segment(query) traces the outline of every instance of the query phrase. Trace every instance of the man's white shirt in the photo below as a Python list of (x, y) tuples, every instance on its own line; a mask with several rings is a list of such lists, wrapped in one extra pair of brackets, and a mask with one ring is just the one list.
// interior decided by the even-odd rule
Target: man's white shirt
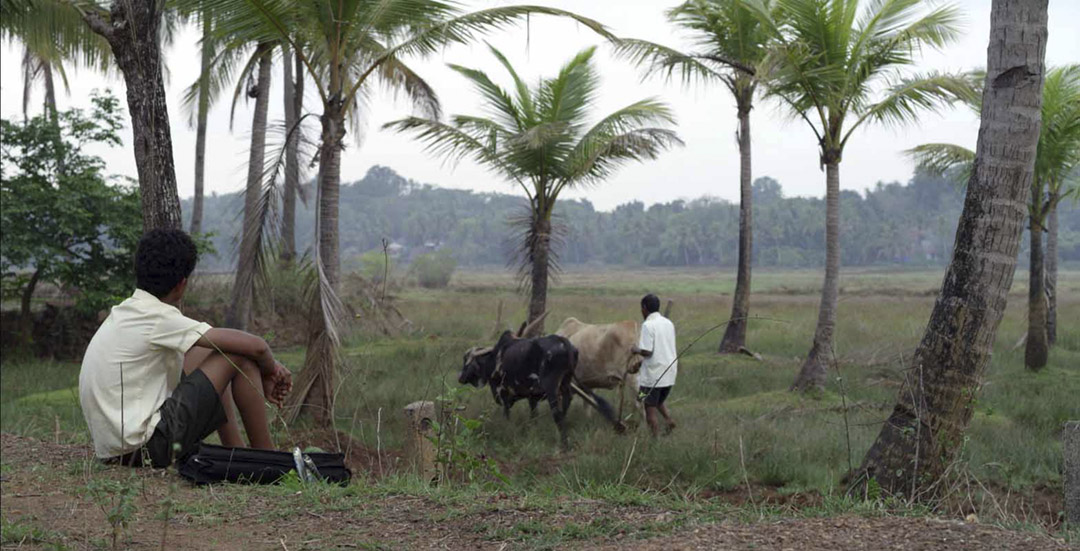
[(638, 347), (643, 350), (652, 351), (652, 356), (644, 358), (638, 377), (639, 386), (646, 387), (666, 387), (675, 385), (678, 366), (677, 357), (675, 329), (673, 323), (658, 312), (653, 312), (645, 320), (641, 327), (641, 333)]

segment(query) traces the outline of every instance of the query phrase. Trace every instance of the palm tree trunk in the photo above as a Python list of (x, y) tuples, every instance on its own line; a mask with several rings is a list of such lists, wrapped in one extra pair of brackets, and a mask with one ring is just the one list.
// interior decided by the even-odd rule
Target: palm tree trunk
[(1024, 358), (1027, 369), (1037, 371), (1046, 365), (1048, 356), (1047, 326), (1047, 300), (1045, 286), (1045, 279), (1041, 224), (1032, 217), (1030, 228), (1030, 257), (1028, 311), (1028, 330)]
[(900, 389), (895, 408), (862, 462), (859, 481), (874, 479), (885, 492), (921, 499), (933, 498), (931, 491), (961, 447), (985, 369), (988, 363), (1013, 279), (1032, 181), (1036, 147), (1040, 131), (1040, 114), (1047, 27), (1047, 0), (994, 0), (991, 9), (991, 26), (987, 68), (976, 157), (956, 235), (953, 256), (922, 339), (913, 356), (913, 366)]
[(825, 275), (816, 330), (811, 350), (791, 388), (792, 391), (818, 391), (824, 389), (829, 361), (833, 354), (833, 339), (838, 301), (840, 257), (839, 236), (839, 201), (840, 197), (839, 182), (839, 155), (827, 155), (826, 168), (826, 258)]
[(189, 231), (193, 234), (201, 233), (204, 204), (205, 158), (207, 129), (209, 106), (209, 78), (208, 74), (212, 60), (211, 31), (212, 33), (211, 16), (204, 12), (202, 26), (201, 68), (197, 112), (195, 158), (194, 181), (194, 194), (192, 204), (192, 214)]
[(282, 261), (287, 265), (292, 263), (296, 255), (295, 226), (296, 201), (298, 192), (300, 171), (299, 162), (299, 131), (296, 127), (302, 109), (303, 87), (303, 69), (297, 56), (295, 81), (293, 74), (294, 61), (287, 45), (283, 47), (285, 124), (288, 140), (286, 146), (281, 231), (280, 254)]
[[(531, 291), (528, 312), (528, 320), (530, 324), (546, 312), (546, 302), (548, 286), (550, 254), (551, 228), (550, 215), (542, 211), (534, 214), (535, 218), (528, 237), (530, 246), (531, 275), (530, 273)], [(544, 331), (544, 322), (542, 321), (534, 326), (527, 336), (543, 335)]]
[(53, 124), (58, 124), (58, 106), (56, 96), (53, 72), (51, 64), (43, 61), (42, 68), (45, 92), (44, 103), (45, 112)]
[(176, 180), (167, 103), (161, 68), (162, 58), (159, 41), (159, 34), (164, 8), (164, 0), (148, 0), (139, 2), (112, 2), (108, 15), (89, 9), (81, 15), (94, 32), (102, 36), (109, 42), (114, 58), (124, 77), (133, 136), (133, 144), (141, 199), (144, 230), (159, 228), (181, 228), (181, 215)]
[(1046, 292), (1048, 301), (1047, 316), (1047, 341), (1049, 346), (1054, 346), (1056, 339), (1056, 315), (1057, 295), (1056, 291), (1058, 255), (1057, 247), (1058, 243), (1058, 219), (1057, 204), (1050, 209), (1049, 216), (1048, 231), (1045, 262), (1046, 270)]
[(256, 260), (261, 242), (260, 235), (259, 205), (265, 160), (265, 146), (272, 62), (271, 45), (263, 43), (257, 46), (256, 54), (259, 58), (256, 86), (256, 98), (252, 126), (242, 228), (240, 251), (230, 304), (225, 322), (228, 327), (246, 330), (251, 317), (254, 280), (256, 273)]
[(326, 427), (333, 426), (334, 386), (337, 344), (327, 323), (329, 318), (323, 308), (326, 293), (337, 293), (340, 269), (338, 226), (341, 146), (344, 135), (344, 106), (336, 101), (324, 105), (321, 140), (316, 231), (318, 241), (316, 262), (324, 276), (314, 297), (309, 324), (308, 347), (303, 368), (286, 405), (290, 417), (294, 417), (303, 410), (310, 411), (319, 425)]
[(740, 193), (739, 238), (737, 277), (730, 319), (719, 347), (719, 353), (735, 353), (745, 346), (745, 342), (748, 322), (751, 281), (752, 239), (752, 182), (750, 116), (750, 106), (739, 106), (738, 113), (739, 124), (738, 141), (740, 156)]

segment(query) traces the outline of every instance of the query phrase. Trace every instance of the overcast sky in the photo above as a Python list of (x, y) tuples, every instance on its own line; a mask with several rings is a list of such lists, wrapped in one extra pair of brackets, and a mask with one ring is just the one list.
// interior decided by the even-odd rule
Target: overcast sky
[[(648, 163), (628, 165), (604, 184), (572, 196), (587, 197), (603, 210), (634, 199), (650, 203), (710, 196), (738, 200), (738, 155), (735, 143), (735, 106), (724, 88), (685, 87), (656, 80), (642, 82), (636, 69), (610, 56), (610, 51), (595, 35), (573, 23), (538, 16), (529, 25), (490, 35), (487, 39), (506, 54), (524, 78), (530, 81), (552, 74), (581, 48), (600, 43), (596, 60), (602, 75), (598, 116), (644, 97), (656, 96), (671, 104), (678, 118), (678, 132), (687, 145)], [(347, 136), (350, 146), (342, 157), (342, 181), (359, 180), (373, 164), (385, 165), (418, 182), (483, 191), (515, 192), (515, 188), (467, 160), (453, 167), (427, 155), (415, 141), (378, 128), (385, 122), (411, 114), (410, 105), (381, 90), (372, 96), (366, 131), (359, 144), (356, 136)], [(974, 148), (978, 126), (974, 113), (959, 108), (940, 116), (927, 114), (918, 126), (905, 128), (864, 127), (848, 145), (840, 172), (843, 189), (862, 190), (880, 181), (908, 181), (914, 168), (902, 151), (923, 142), (952, 142)], [(825, 187), (813, 135), (802, 121), (794, 121), (774, 105), (759, 100), (752, 116), (754, 177), (770, 176), (780, 181), (787, 195), (822, 195)], [(572, 10), (605, 23), (619, 36), (634, 37), (686, 48), (687, 40), (667, 23), (662, 13), (676, 1), (626, 0), (537, 0), (533, 2)], [(192, 195), (195, 135), (180, 107), (181, 91), (198, 78), (198, 31), (188, 27), (166, 54), (169, 72), (167, 86), (177, 177), (181, 198)], [(234, 127), (230, 132), (228, 97), (213, 108), (210, 114), (207, 155), (207, 193), (235, 192), (243, 187), (251, 116), (250, 106), (240, 103)], [(445, 63), (481, 68), (504, 78), (483, 44), (450, 47), (434, 58), (408, 61), (437, 90), (446, 114), (478, 113), (477, 95)], [(964, 38), (943, 52), (926, 51), (918, 70), (958, 71), (985, 66), (991, 0), (958, 0), (965, 13)], [(1080, 0), (1050, 0), (1048, 66), (1080, 62)], [(22, 87), (18, 46), (4, 44), (0, 72), (0, 113), (6, 118), (20, 116)], [(86, 69), (70, 74), (70, 94), (59, 94), (61, 108), (87, 106), (92, 89), (107, 89), (124, 99), (123, 81), (106, 79)], [(99, 151), (113, 173), (135, 176), (133, 153), (126, 147)], [(275, 64), (270, 116), (272, 121), (282, 120), (281, 67)], [(465, 3), (474, 9), (513, 3), (507, 1), (478, 0)], [(318, 114), (317, 96), (309, 89), (305, 108)], [(130, 130), (124, 130), (125, 143), (130, 143)], [(39, 94), (33, 108), (40, 111)]]

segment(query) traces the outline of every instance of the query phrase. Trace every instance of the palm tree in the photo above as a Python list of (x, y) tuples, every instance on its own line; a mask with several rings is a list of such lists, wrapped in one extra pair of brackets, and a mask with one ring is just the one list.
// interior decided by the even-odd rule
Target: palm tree
[[(678, 71), (685, 84), (693, 80), (722, 84), (735, 99), (739, 128), (736, 136), (740, 155), (740, 198), (738, 264), (736, 284), (730, 320), (719, 346), (719, 353), (735, 353), (745, 346), (751, 288), (752, 234), (752, 181), (750, 115), (758, 83), (751, 71), (764, 59), (769, 37), (753, 12), (748, 9), (745, 0), (690, 0), (668, 11), (668, 19), (677, 26), (690, 32), (698, 49), (690, 53), (683, 53), (657, 44), (635, 40), (621, 40), (616, 48), (619, 53), (646, 67), (647, 74), (666, 74), (669, 78)], [(770, 0), (763, 0), (765, 9), (770, 9)]]
[(1047, 0), (992, 0), (987, 67), (975, 161), (955, 239), (955, 249), (924, 335), (914, 354), (912, 367), (898, 394), (896, 406), (859, 468), (859, 483), (872, 479), (887, 493), (918, 499), (933, 498), (932, 491), (962, 445), (985, 369), (988, 364), (1013, 277), (1034, 173), (1036, 149), (1040, 136), (1040, 116), (1047, 30)]
[(214, 13), (211, 5), (208, 3), (199, 7), (196, 13), (200, 22), (202, 34), (200, 41), (200, 76), (196, 85), (194, 121), (189, 121), (189, 125), (193, 122), (196, 128), (196, 142), (194, 176), (194, 191), (192, 203), (192, 213), (190, 223), (190, 233), (195, 234), (201, 233), (204, 203), (206, 134), (208, 125), (208, 116), (211, 103), (210, 85), (215, 49), (213, 30)]
[(940, 48), (957, 38), (959, 11), (949, 4), (924, 11), (925, 0), (878, 0), (860, 9), (859, 0), (776, 0), (772, 11), (759, 0), (748, 0), (774, 42), (762, 68), (768, 96), (778, 98), (811, 127), (818, 142), (820, 162), (826, 173), (826, 270), (813, 344), (791, 390), (823, 389), (826, 377), (828, 359), (832, 355), (839, 286), (840, 170), (844, 149), (854, 132), (869, 121), (895, 125), (913, 123), (921, 110), (936, 110), (956, 99), (974, 95), (970, 83), (962, 76), (943, 74), (906, 75), (903, 70), (915, 62), (914, 54), (924, 46)]
[[(296, 255), (295, 228), (296, 199), (300, 193), (300, 183), (299, 144), (301, 140), (299, 123), (303, 107), (304, 83), (304, 69), (299, 55), (294, 55), (286, 43), (282, 48), (283, 66), (284, 104), (286, 135), (286, 145), (283, 194), (281, 218), (280, 257), (286, 266), (291, 265)], [(291, 140), (288, 133), (295, 133)]]
[(564, 190), (599, 184), (626, 162), (653, 159), (670, 146), (682, 143), (673, 131), (665, 128), (675, 122), (670, 110), (655, 99), (642, 100), (607, 115), (591, 126), (585, 123), (595, 104), (598, 75), (591, 61), (595, 48), (584, 49), (561, 68), (557, 76), (541, 80), (531, 89), (521, 78), (502, 53), (491, 46), (492, 52), (513, 80), (514, 87), (512, 93), (497, 84), (484, 72), (455, 65), (449, 66), (469, 80), (480, 95), (490, 116), (474, 115), (455, 115), (449, 124), (434, 118), (411, 117), (388, 123), (386, 127), (413, 134), (435, 154), (453, 160), (469, 157), (522, 188), (528, 200), (528, 215), (521, 220), (524, 228), (520, 250), (522, 279), (531, 287), (528, 321), (537, 321), (533, 334), (543, 332), (541, 316), (545, 311), (550, 270), (555, 262), (551, 249), (553, 231), (552, 218), (558, 197)]
[[(255, 98), (250, 141), (247, 180), (245, 185), (243, 220), (240, 239), (240, 247), (235, 278), (225, 322), (228, 327), (246, 330), (250, 321), (257, 264), (258, 251), (261, 247), (261, 231), (255, 227), (260, 224), (259, 207), (263, 184), (268, 120), (269, 97), (271, 78), (273, 43), (261, 42), (256, 45), (252, 60), (257, 67), (255, 78), (248, 88), (247, 96)], [(242, 78), (237, 86), (244, 86), (246, 79)]]
[(376, 3), (351, 0), (330, 3), (277, 0), (222, 0), (216, 4), (224, 10), (246, 14), (232, 19), (223, 31), (254, 42), (283, 41), (298, 55), (320, 101), (319, 177), (316, 192), (316, 242), (313, 263), (317, 273), (305, 365), (287, 402), (287, 417), (294, 417), (304, 404), (315, 413), (317, 422), (328, 424), (332, 421), (334, 378), (341, 308), (337, 296), (340, 269), (338, 223), (341, 153), (344, 148), (347, 125), (355, 131), (361, 130), (361, 105), (375, 79), (404, 92), (422, 112), (437, 117), (440, 105), (432, 88), (403, 62), (404, 57), (430, 55), (446, 44), (470, 42), (480, 32), (507, 26), (534, 13), (569, 17), (606, 36), (612, 37), (599, 23), (562, 10), (533, 6), (508, 6), (463, 13), (457, 4), (432, 0), (386, 0)]
[[(1048, 71), (1044, 82), (1041, 115), (1042, 121), (1035, 162), (1035, 172), (1028, 204), (1030, 237), (1028, 324), (1025, 352), (1025, 364), (1028, 369), (1038, 370), (1046, 365), (1049, 351), (1048, 287), (1049, 279), (1046, 268), (1055, 258), (1046, 258), (1052, 253), (1056, 256), (1056, 246), (1052, 252), (1049, 246), (1044, 257), (1042, 234), (1047, 230), (1048, 220), (1062, 200), (1078, 191), (1068, 185), (1074, 169), (1080, 165), (1080, 65), (1069, 65)], [(935, 173), (970, 177), (976, 153), (954, 144), (931, 143), (919, 146), (909, 151), (921, 166)]]
[(110, 55), (108, 43), (88, 28), (76, 11), (56, 2), (22, 2), (5, 0), (3, 16), (0, 20), (0, 37), (10, 40), (17, 40), (23, 45), (23, 115), (28, 117), (29, 101), (34, 86), (39, 80), (44, 89), (44, 108), (47, 115), (55, 122), (58, 110), (56, 99), (56, 76), (68, 88), (68, 70), (72, 65), (107, 71), (109, 67)]

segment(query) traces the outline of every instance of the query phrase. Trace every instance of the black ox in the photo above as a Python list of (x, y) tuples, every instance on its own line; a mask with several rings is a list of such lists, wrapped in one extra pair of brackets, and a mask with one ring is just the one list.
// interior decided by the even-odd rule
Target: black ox
[(564, 421), (573, 394), (578, 394), (618, 429), (622, 428), (610, 404), (592, 392), (574, 383), (574, 373), (578, 358), (578, 351), (567, 338), (555, 335), (535, 338), (521, 338), (506, 330), (492, 348), (473, 348), (465, 354), (463, 367), (459, 377), (459, 384), (470, 384), (478, 388), (489, 384), (496, 403), (502, 405), (507, 419), (514, 403), (521, 399), (528, 399), (531, 412), (535, 415), (537, 402), (547, 399), (564, 448), (568, 445)]

